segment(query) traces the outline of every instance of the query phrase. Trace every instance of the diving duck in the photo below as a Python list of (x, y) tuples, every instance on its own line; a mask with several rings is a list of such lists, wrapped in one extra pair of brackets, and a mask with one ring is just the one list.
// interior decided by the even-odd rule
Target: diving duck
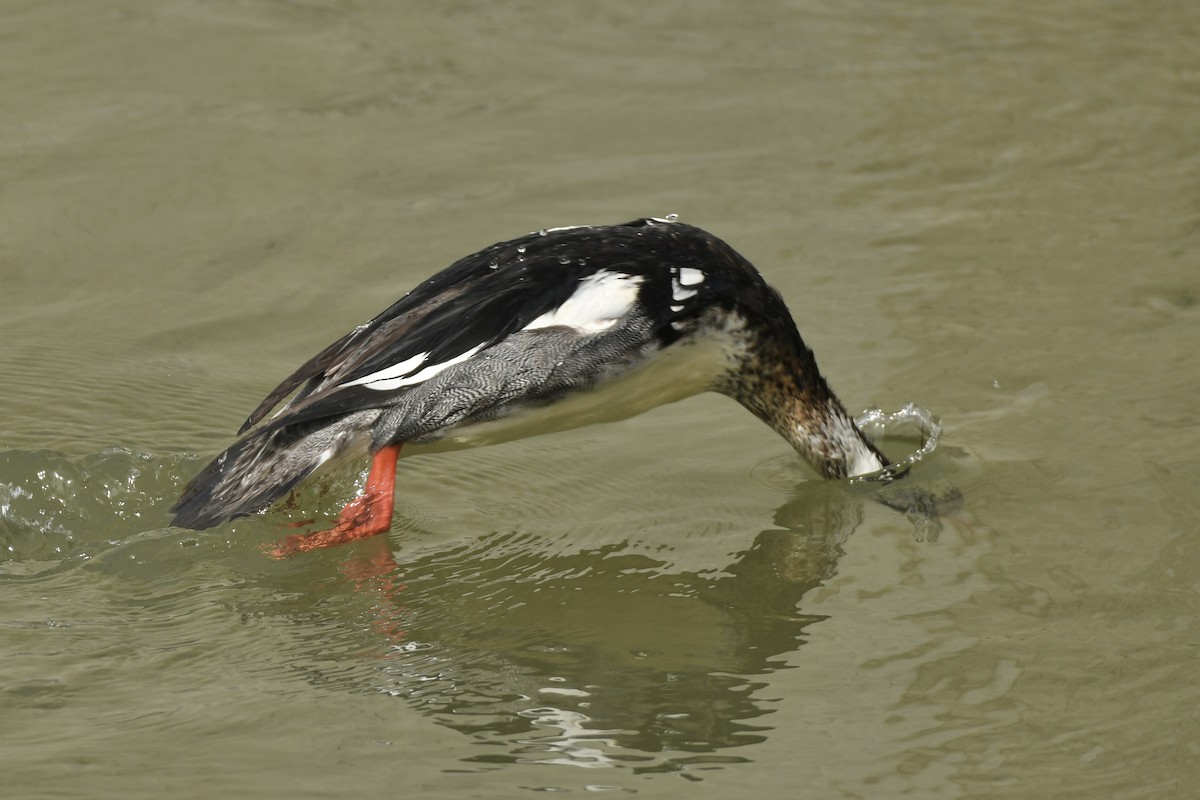
[[(363, 494), (347, 504), (331, 529), (287, 537), (273, 553), (279, 557), (382, 533), (390, 528), (399, 455), (478, 446), (600, 422), (620, 420), (707, 390), (734, 398), (783, 437), (823, 477), (834, 479), (880, 472), (890, 463), (856, 426), (821, 375), (782, 298), (744, 257), (715, 235), (671, 218), (644, 218), (620, 225), (550, 228), (493, 245), (461, 259), (416, 287), (379, 315), (335, 341), (288, 376), (250, 414), (234, 443), (193, 478), (171, 510), (175, 526), (201, 530), (265, 509), (329, 460), (357, 452), (372, 458)], [(266, 414), (295, 392), (269, 420)]]

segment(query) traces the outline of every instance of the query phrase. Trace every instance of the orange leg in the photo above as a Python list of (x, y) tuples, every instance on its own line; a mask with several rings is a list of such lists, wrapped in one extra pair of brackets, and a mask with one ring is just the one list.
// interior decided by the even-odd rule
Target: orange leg
[(335, 526), (331, 529), (303, 535), (292, 535), (278, 542), (276, 547), (268, 551), (274, 558), (283, 558), (293, 554), (336, 545), (385, 532), (390, 529), (394, 500), (396, 463), (401, 450), (401, 444), (385, 446), (375, 454), (362, 496), (355, 498), (344, 507)]

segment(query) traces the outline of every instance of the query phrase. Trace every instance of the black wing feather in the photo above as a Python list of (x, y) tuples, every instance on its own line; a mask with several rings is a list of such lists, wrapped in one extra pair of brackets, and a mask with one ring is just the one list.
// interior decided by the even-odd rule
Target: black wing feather
[(574, 292), (579, 280), (602, 268), (619, 269), (623, 246), (610, 253), (613, 258), (603, 258), (604, 247), (596, 252), (597, 259), (579, 263), (578, 246), (570, 247), (571, 230), (541, 235), (536, 233), (492, 246), (461, 259), (417, 287), (375, 318), (328, 346), (280, 383), (249, 417), (241, 432), (251, 428), (292, 391), (307, 382), (282, 415), (268, 425), (272, 428), (387, 405), (408, 386), (391, 391), (345, 385), (423, 353), (429, 354), (412, 372), (455, 358), (476, 347), (488, 348), (565, 302)]
[(274, 407), (305, 381), (309, 381), (309, 385), (297, 398), (297, 402), (311, 392), (325, 375), (328, 368), (337, 361), (352, 343), (362, 337), (365, 329), (359, 328), (338, 339), (304, 364), (280, 383), (259, 405), (246, 420), (238, 431), (238, 435), (243, 434), (257, 423)]
[[(415, 288), (378, 316), (329, 345), (278, 385), (249, 417), (241, 432), (248, 430), (297, 387), (302, 387), (286, 408), (266, 428), (274, 428), (391, 404), (409, 385), (389, 391), (346, 385), (426, 352), (428, 356), (409, 373), (453, 359), (474, 348), (487, 349), (563, 303), (573, 294), (580, 280), (602, 269), (645, 276), (657, 284), (668, 264), (711, 263), (714, 257), (745, 262), (725, 244), (703, 230), (679, 223), (663, 225), (656, 220), (640, 219), (622, 225), (572, 228), (539, 232), (496, 244), (460, 259)], [(706, 295), (716, 290), (717, 281), (709, 280), (703, 288)], [(665, 318), (660, 321), (665, 336), (672, 332)]]

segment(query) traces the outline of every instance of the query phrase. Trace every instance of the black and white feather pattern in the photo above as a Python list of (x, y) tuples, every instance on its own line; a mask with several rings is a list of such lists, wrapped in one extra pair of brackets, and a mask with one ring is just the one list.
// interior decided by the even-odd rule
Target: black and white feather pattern
[[(670, 220), (647, 218), (620, 225), (548, 229), (494, 245), (465, 257), (425, 281), (375, 318), (338, 339), (286, 378), (261, 402), (238, 432), (244, 436), (195, 477), (173, 509), (177, 525), (201, 529), (264, 508), (325, 462), (357, 445), (373, 450), (392, 444), (426, 444), (444, 441), (467, 447), (521, 434), (494, 432), (512, 421), (541, 415), (550, 430), (637, 413), (709, 388), (733, 396), (780, 432), (828, 475), (845, 474), (846, 447), (872, 461), (878, 452), (859, 442), (833, 444), (807, 420), (846, 415), (824, 383), (783, 302), (750, 263), (720, 239), (700, 229)], [(266, 416), (291, 395), (291, 399), (273, 417)]]
[[(722, 246), (731, 257), (737, 254), (707, 233), (686, 225), (645, 219), (618, 226), (563, 228), (500, 243), (461, 259), (417, 287), (375, 318), (344, 336), (296, 370), (265, 398), (238, 432), (243, 434), (297, 387), (304, 386), (283, 412), (268, 424), (276, 428), (368, 408), (384, 408), (418, 384), (466, 356), (477, 357), (520, 330), (541, 330), (558, 323), (586, 336), (612, 327), (614, 310), (645, 315), (653, 338), (663, 346), (675, 341), (707, 300), (735, 289), (719, 274), (706, 276), (695, 264), (711, 259), (713, 247)], [(571, 308), (573, 300), (583, 307)]]
[[(563, 228), (537, 232), (472, 253), (425, 281), (375, 318), (338, 339), (288, 376), (259, 404), (239, 431), (244, 437), (205, 468), (185, 490), (174, 509), (176, 525), (201, 528), (264, 508), (326, 461), (357, 444), (377, 448), (393, 442), (428, 441), (455, 427), (496, 419), (519, 409), (546, 405), (576, 390), (587, 389), (678, 339), (695, 320), (706, 293), (724, 291), (720, 279), (695, 287), (679, 271), (707, 258), (720, 243), (701, 230), (650, 218), (616, 226)], [(290, 401), (270, 419), (266, 415), (293, 393)]]

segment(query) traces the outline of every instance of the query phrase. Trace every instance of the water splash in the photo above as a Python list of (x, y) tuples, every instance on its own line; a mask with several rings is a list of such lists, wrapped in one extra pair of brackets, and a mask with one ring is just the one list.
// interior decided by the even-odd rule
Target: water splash
[(89, 559), (117, 543), (148, 534), (155, 535), (164, 529), (166, 510), (187, 474), (196, 468), (196, 458), (177, 456), (159, 456), (111, 446), (98, 453), (72, 456), (49, 450), (0, 450), (0, 578), (9, 575), (27, 576), (64, 568)]
[(913, 538), (917, 541), (936, 541), (942, 529), (941, 514), (961, 506), (962, 494), (956, 487), (948, 486), (938, 492), (918, 483), (895, 481), (910, 472), (915, 465), (933, 454), (941, 441), (942, 429), (940, 419), (929, 410), (910, 403), (890, 414), (876, 407), (868, 408), (856, 420), (856, 425), (868, 436), (874, 440), (915, 437), (921, 442), (920, 446), (878, 472), (851, 478), (850, 483), (858, 485), (868, 484), (878, 487), (875, 500), (902, 513), (913, 527)]
[(885, 436), (897, 437), (906, 435), (911, 428), (915, 428), (922, 441), (921, 446), (901, 459), (895, 460), (887, 467), (877, 472), (852, 478), (850, 483), (860, 483), (867, 481), (889, 480), (903, 475), (915, 465), (935, 451), (941, 439), (942, 429), (940, 419), (929, 410), (910, 403), (896, 412), (888, 413), (877, 407), (868, 408), (855, 421), (856, 426), (874, 441)]

